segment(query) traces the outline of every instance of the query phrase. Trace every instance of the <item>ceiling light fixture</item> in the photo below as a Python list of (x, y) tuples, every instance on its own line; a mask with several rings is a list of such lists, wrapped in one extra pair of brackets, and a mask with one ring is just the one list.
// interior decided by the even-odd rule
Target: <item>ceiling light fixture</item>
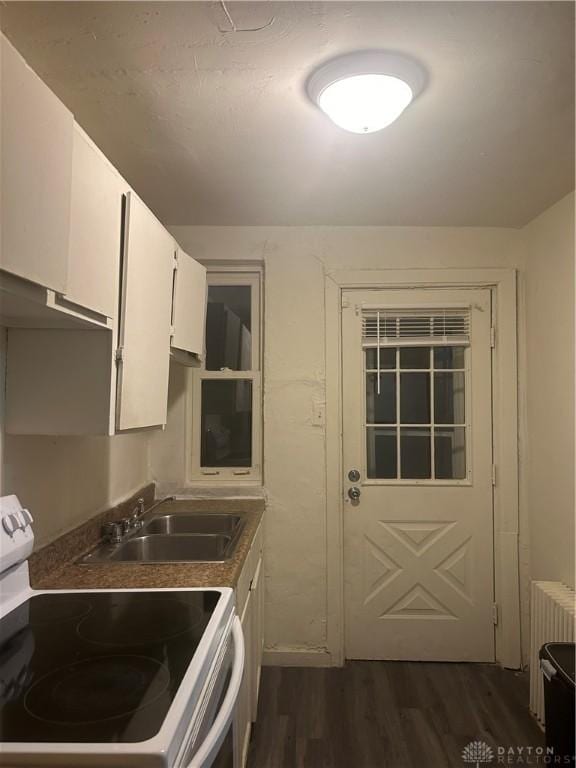
[(307, 91), (310, 98), (335, 124), (348, 131), (361, 134), (379, 131), (394, 122), (424, 87), (426, 77), (423, 69), (416, 61), (395, 52), (375, 51), (365, 51), (350, 54), (331, 60), (312, 74), (307, 83)]

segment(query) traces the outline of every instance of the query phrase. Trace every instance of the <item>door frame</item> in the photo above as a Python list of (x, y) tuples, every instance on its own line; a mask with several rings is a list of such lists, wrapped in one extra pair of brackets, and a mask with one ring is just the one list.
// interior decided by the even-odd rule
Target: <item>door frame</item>
[(327, 585), (327, 647), (332, 665), (341, 666), (345, 660), (344, 637), (344, 541), (343, 537), (344, 491), (342, 465), (343, 432), (342, 413), (342, 354), (341, 309), (343, 291), (356, 289), (457, 288), (486, 288), (492, 290), (492, 324), (495, 329), (495, 343), (492, 350), (493, 370), (492, 392), (493, 400), (493, 452), (496, 474), (493, 490), (494, 522), (494, 600), (498, 608), (498, 619), (495, 628), (495, 658), (503, 667), (520, 668), (521, 662), (519, 555), (519, 479), (518, 414), (517, 325), (517, 274), (515, 269), (437, 269), (334, 270), (325, 275), (326, 381), (326, 493)]

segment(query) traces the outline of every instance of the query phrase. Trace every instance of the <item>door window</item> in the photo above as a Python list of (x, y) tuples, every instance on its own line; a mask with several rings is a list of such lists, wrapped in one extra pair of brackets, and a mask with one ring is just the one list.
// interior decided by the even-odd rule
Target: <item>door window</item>
[(467, 478), (466, 358), (468, 353), (466, 346), (389, 346), (384, 348), (369, 347), (364, 350), (365, 380), (366, 478), (382, 480), (463, 480)]

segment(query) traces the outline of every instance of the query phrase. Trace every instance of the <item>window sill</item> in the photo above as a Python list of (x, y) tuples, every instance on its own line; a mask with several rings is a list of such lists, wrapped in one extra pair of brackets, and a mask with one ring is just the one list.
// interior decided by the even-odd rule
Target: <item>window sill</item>
[(177, 499), (198, 498), (223, 498), (246, 499), (261, 499), (266, 498), (265, 490), (260, 480), (254, 480), (243, 483), (228, 483), (224, 482), (216, 483), (214, 481), (207, 483), (195, 482), (185, 486), (171, 487), (164, 486), (159, 489), (159, 496), (174, 495)]

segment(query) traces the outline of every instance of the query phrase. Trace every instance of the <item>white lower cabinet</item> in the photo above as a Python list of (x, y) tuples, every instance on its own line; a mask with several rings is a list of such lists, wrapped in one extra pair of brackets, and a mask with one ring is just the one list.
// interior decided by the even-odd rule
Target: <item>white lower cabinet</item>
[(246, 652), (244, 674), (241, 689), (238, 697), (235, 728), (237, 759), (235, 763), (238, 767), (245, 766), (248, 752), (252, 722), (251, 711), (251, 688), (250, 684), (254, 662), (252, 651), (253, 630), (252, 617), (252, 595), (248, 593), (241, 620)]
[(263, 590), (262, 567), (262, 525), (258, 530), (240, 577), (236, 591), (237, 608), (241, 619), (246, 651), (245, 667), (241, 690), (238, 699), (234, 726), (235, 740), (235, 766), (246, 766), (252, 723), (256, 721), (257, 704), (262, 660), (263, 640)]
[(251, 721), (256, 723), (258, 701), (264, 641), (264, 599), (263, 576), (263, 562), (260, 556), (252, 584), (250, 593), (252, 601), (251, 616), (252, 633), (251, 638), (251, 659), (256, 660), (253, 664), (250, 673), (250, 705)]

